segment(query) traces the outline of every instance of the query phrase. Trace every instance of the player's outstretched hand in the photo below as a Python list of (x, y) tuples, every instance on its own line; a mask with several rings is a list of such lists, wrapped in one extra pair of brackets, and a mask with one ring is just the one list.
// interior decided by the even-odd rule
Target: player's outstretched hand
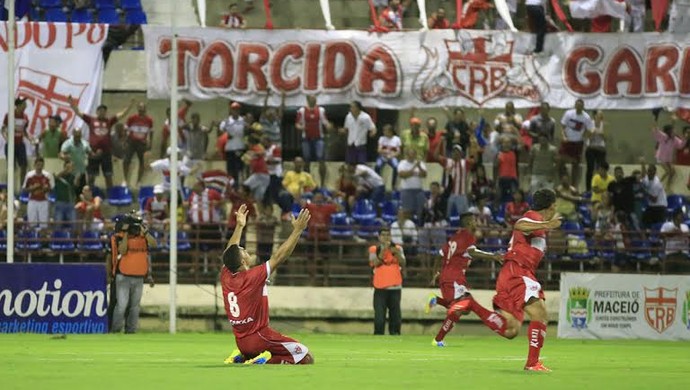
[(236, 216), (236, 220), (237, 226), (242, 227), (246, 226), (248, 212), (249, 212), (246, 205), (242, 204), (236, 212), (235, 214)]
[(562, 223), (562, 217), (559, 213), (555, 213), (554, 215), (548, 222), (547, 228), (550, 229), (556, 229), (560, 227)]
[(309, 210), (305, 208), (303, 208), (296, 219), (293, 214), (292, 219), (292, 223), (293, 229), (302, 231), (306, 229), (311, 216)]
[(504, 260), (503, 254), (499, 253), (495, 253), (493, 256), (493, 260), (499, 263), (499, 264), (503, 264)]

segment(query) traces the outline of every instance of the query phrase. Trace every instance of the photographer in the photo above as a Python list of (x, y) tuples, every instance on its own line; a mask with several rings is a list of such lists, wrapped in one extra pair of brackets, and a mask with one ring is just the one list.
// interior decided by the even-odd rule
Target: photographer
[[(116, 300), (112, 320), (111, 332), (119, 334), (125, 326), (125, 333), (135, 333), (137, 329), (140, 305), (142, 296), (144, 279), (153, 287), (154, 282), (150, 274), (151, 268), (149, 257), (149, 247), (156, 246), (155, 238), (150, 234), (140, 218), (130, 215), (126, 215), (116, 222), (116, 232), (111, 239), (111, 261), (109, 265), (109, 276), (115, 285), (113, 289), (111, 285), (111, 298)], [(126, 326), (124, 317), (127, 312)], [(113, 290), (116, 295), (112, 295)]]
[(374, 300), (374, 335), (384, 335), (386, 312), (388, 312), (389, 322), (389, 335), (400, 335), (401, 321), (401, 310), (400, 306), (401, 300), (402, 280), (403, 268), (406, 264), (405, 256), (401, 246), (393, 244), (391, 240), (391, 233), (389, 227), (383, 227), (379, 233), (379, 245), (372, 245), (369, 249), (369, 262), (373, 270)]

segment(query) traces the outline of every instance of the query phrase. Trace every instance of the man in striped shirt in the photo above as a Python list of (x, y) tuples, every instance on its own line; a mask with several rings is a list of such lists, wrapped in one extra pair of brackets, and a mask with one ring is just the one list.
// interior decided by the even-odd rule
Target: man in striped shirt
[(463, 150), (460, 145), (454, 145), (452, 151), (450, 159), (439, 155), (438, 149), (435, 154), (436, 158), (450, 175), (451, 182), (449, 184), (449, 195), (447, 207), (447, 214), (450, 215), (454, 206), (458, 215), (468, 212), (469, 204), (467, 195), (470, 188), (469, 183), (470, 172), (474, 162), (472, 159), (465, 159)]
[(208, 248), (216, 246), (222, 236), (220, 231), (221, 225), (221, 218), (220, 211), (223, 205), (224, 201), (220, 193), (213, 189), (206, 188), (205, 184), (203, 180), (198, 180), (193, 188), (186, 205), (188, 210), (189, 219), (193, 230), (197, 232), (202, 244)]
[(23, 190), (29, 192), (29, 200), (27, 206), (27, 219), (29, 223), (40, 223), (39, 228), (46, 228), (49, 220), (49, 212), (50, 204), (48, 199), (48, 195), (55, 185), (54, 179), (52, 174), (43, 170), (45, 160), (41, 157), (36, 157), (34, 164), (34, 170), (28, 172), (24, 180), (23, 186)]

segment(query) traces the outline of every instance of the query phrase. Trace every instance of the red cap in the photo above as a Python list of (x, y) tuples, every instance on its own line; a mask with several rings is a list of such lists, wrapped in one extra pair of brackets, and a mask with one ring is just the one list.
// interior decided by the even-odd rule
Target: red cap
[(241, 108), (241, 104), (238, 102), (232, 102), (230, 105), (230, 107), (234, 109), (238, 109)]
[(420, 119), (416, 117), (411, 117), (409, 121), (411, 125), (421, 125), (422, 123), (421, 119)]

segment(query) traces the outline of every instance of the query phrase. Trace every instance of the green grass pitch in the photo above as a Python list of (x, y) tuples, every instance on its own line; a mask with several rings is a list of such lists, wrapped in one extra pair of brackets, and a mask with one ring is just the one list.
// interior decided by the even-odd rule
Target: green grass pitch
[(0, 389), (190, 389), (199, 390), (222, 389), (350, 389), (354, 390), (371, 389), (501, 389), (583, 389), (685, 389), (690, 381), (690, 344), (685, 342), (617, 341), (570, 341), (548, 338), (542, 354), (552, 374), (528, 373), (522, 371), (528, 343), (524, 334), (510, 341), (488, 336), (461, 336), (457, 333), (447, 336), (448, 347), (441, 349), (430, 346), (431, 336), (363, 336), (310, 334), (294, 335), (314, 352), (315, 366), (225, 366), (223, 360), (235, 345), (231, 334), (200, 334), (188, 333), (175, 335), (143, 333), (135, 335), (69, 335), (64, 339), (54, 339), (47, 335), (0, 335)]

